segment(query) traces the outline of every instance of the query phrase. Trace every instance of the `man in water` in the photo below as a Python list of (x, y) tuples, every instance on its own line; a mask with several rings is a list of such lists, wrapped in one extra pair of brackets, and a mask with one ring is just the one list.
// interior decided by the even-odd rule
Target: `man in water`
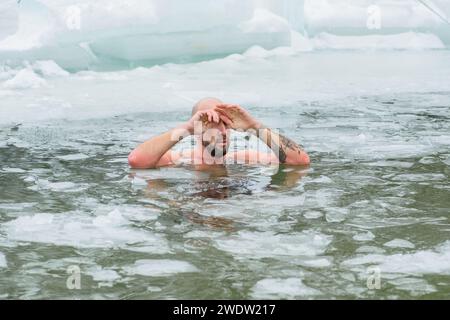
[[(191, 119), (178, 127), (145, 142), (132, 151), (128, 158), (131, 167), (137, 169), (144, 169), (161, 167), (185, 163), (201, 166), (222, 165), (229, 162), (251, 164), (272, 164), (309, 165), (310, 161), (308, 154), (296, 143), (288, 138), (271, 130), (263, 125), (249, 114), (245, 109), (238, 105), (226, 104), (216, 98), (206, 98), (201, 100), (193, 107)], [(230, 129), (246, 132), (256, 136), (270, 148), (270, 153), (253, 150), (245, 150), (229, 152), (230, 136)], [(188, 136), (195, 136), (198, 140), (197, 146), (193, 149), (181, 152), (176, 152), (171, 150), (177, 143)]]

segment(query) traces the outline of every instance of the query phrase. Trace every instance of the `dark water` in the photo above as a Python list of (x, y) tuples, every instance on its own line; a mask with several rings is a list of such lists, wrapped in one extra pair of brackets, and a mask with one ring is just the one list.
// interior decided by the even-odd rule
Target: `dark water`
[[(304, 103), (263, 109), (249, 108), (254, 115), (303, 144), (310, 154), (313, 163), (309, 169), (290, 167), (248, 167), (234, 164), (200, 173), (187, 166), (157, 170), (133, 171), (128, 168), (126, 158), (129, 151), (142, 140), (172, 127), (188, 116), (188, 112), (172, 113), (146, 113), (92, 120), (72, 121), (61, 120), (0, 127), (0, 298), (83, 298), (156, 299), (179, 298), (199, 299), (248, 298), (435, 298), (442, 299), (450, 297), (450, 227), (449, 222), (450, 194), (449, 174), (450, 156), (450, 92), (432, 93), (353, 97), (339, 100)], [(68, 268), (80, 269), (81, 288), (73, 290), (67, 288)], [(379, 276), (381, 289), (370, 287), (372, 276)]]

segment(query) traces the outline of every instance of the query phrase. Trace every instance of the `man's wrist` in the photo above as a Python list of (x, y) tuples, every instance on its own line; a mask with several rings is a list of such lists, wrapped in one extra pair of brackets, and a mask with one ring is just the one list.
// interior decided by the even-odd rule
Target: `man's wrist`
[(175, 130), (180, 130), (187, 131), (191, 136), (194, 132), (194, 128), (188, 123), (184, 123), (180, 125), (175, 128)]

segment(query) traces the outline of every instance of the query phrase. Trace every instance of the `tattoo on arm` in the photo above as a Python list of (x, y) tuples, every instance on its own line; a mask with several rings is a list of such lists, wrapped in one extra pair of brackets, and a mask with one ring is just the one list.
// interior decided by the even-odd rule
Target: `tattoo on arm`
[[(289, 150), (297, 152), (300, 155), (303, 151), (302, 147), (290, 139), (280, 134), (278, 134), (279, 140), (279, 145), (275, 142), (272, 141), (272, 132), (269, 128), (265, 128), (267, 131), (267, 142), (266, 142), (269, 148), (273, 150), (278, 156), (280, 163), (286, 163), (287, 157), (287, 151)], [(259, 133), (258, 136), (259, 138)]]

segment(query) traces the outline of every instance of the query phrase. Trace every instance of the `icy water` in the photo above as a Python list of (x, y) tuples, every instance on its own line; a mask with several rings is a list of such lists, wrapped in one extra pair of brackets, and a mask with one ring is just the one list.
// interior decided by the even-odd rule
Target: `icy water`
[[(189, 116), (189, 111), (157, 111), (84, 119), (27, 121), (20, 125), (0, 125), (0, 298), (165, 299), (252, 299), (269, 298), (304, 299), (343, 298), (356, 299), (428, 298), (448, 299), (450, 295), (450, 226), (449, 222), (450, 194), (450, 92), (444, 90), (416, 92), (385, 92), (381, 94), (362, 94), (355, 82), (355, 94), (337, 98), (274, 103), (267, 108), (249, 105), (250, 112), (272, 127), (277, 128), (304, 145), (313, 160), (310, 168), (280, 167), (249, 167), (234, 165), (199, 173), (188, 167), (135, 171), (128, 169), (127, 154), (138, 142), (174, 126)], [(67, 288), (68, 271), (80, 268), (81, 290)], [(369, 277), (379, 273), (381, 288), (377, 289), (367, 285)], [(24, 91), (18, 99), (24, 99), (31, 94)], [(407, 81), (404, 77), (388, 81)]]

